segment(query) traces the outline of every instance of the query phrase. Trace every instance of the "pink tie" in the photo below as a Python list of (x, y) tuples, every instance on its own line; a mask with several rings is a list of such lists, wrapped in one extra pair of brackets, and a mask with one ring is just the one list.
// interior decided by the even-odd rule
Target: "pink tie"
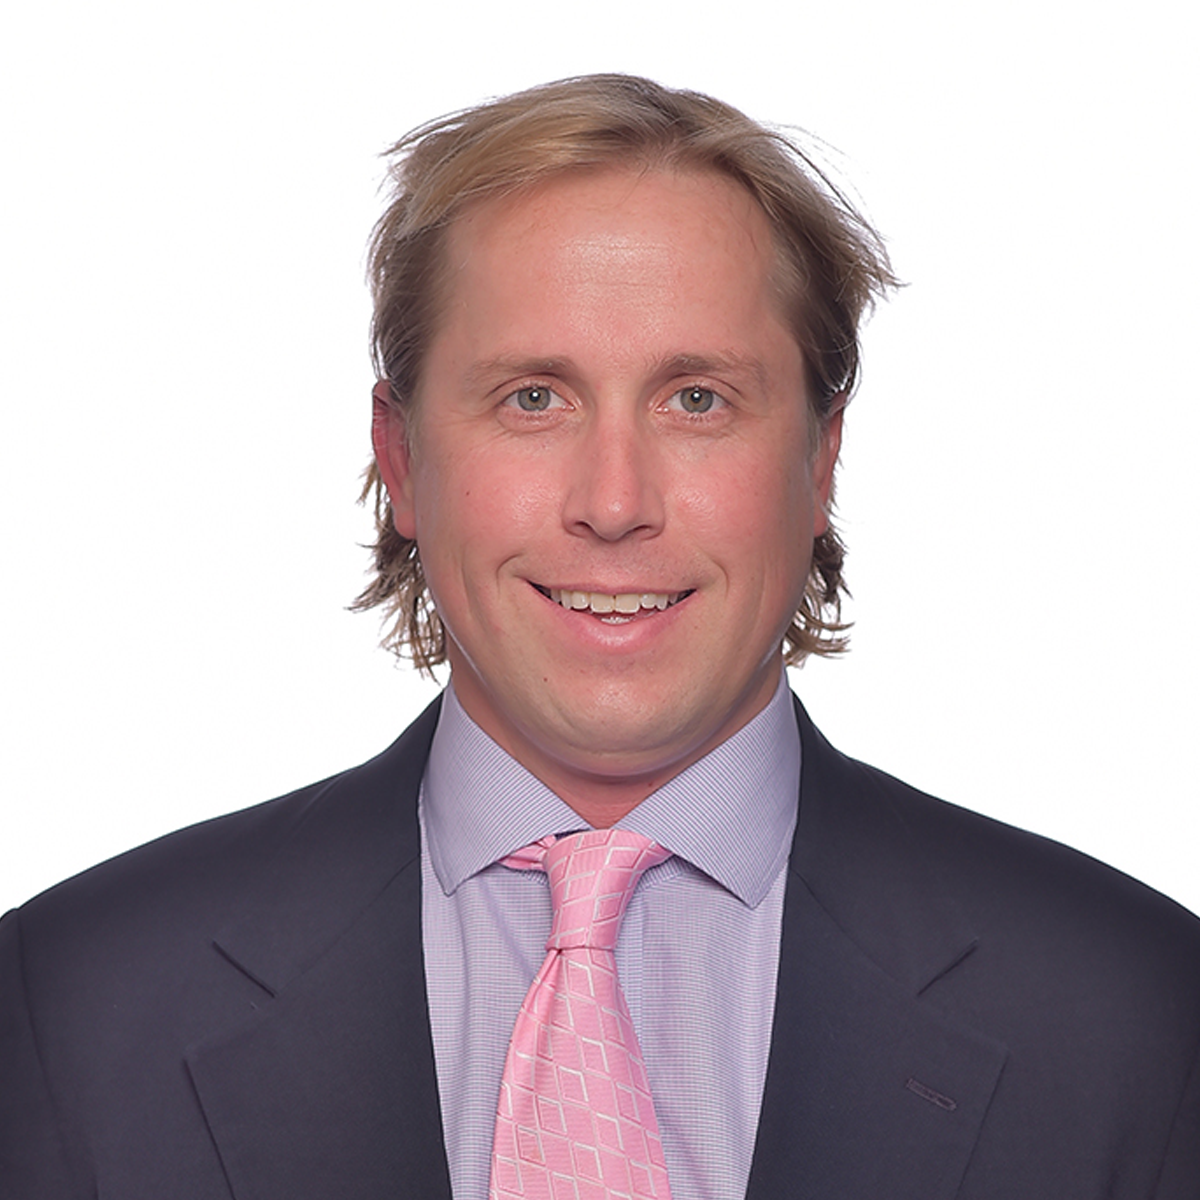
[(617, 977), (614, 951), (622, 917), (642, 872), (669, 857), (669, 851), (635, 832), (612, 829), (581, 832), (561, 839), (549, 837), (501, 861), (508, 866), (545, 869), (551, 886), (553, 918), (545, 959), (526, 996), (516, 1020), (502, 1078), (494, 1140), (490, 1200), (610, 1200), (614, 1197), (669, 1200), (670, 1194), (658, 1127), (640, 1048)]

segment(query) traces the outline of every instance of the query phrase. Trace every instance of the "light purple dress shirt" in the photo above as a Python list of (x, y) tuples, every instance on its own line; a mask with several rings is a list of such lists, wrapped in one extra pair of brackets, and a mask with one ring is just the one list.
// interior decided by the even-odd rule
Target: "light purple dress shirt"
[[(758, 1120), (772, 1027), (787, 856), (796, 819), (800, 769), (799, 735), (784, 672), (769, 705), (734, 736), (643, 801), (619, 825), (659, 841), (675, 855), (643, 875), (624, 918), (616, 953), (618, 969), (651, 1083), (674, 1200), (744, 1200)], [(497, 859), (546, 835), (588, 828), (579, 816), (501, 748), (467, 716), (448, 686), (421, 790), (423, 941), (435, 1059), (454, 1200), (486, 1200), (499, 1080), (517, 1011), (544, 956), (552, 915), (545, 874), (502, 867)]]

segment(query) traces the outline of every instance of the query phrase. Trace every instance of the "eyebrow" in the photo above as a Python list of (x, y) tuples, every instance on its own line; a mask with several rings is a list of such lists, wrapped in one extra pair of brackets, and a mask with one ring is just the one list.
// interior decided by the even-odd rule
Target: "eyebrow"
[(766, 387), (768, 376), (765, 365), (758, 358), (732, 353), (719, 354), (714, 356), (690, 354), (685, 353), (669, 357), (661, 363), (657, 372), (665, 377), (691, 374), (708, 375), (732, 372), (751, 375), (761, 387)]
[(465, 383), (472, 389), (493, 379), (524, 375), (553, 375), (561, 377), (568, 377), (577, 372), (572, 360), (564, 358), (523, 358), (497, 357), (472, 364), (465, 373)]
[[(684, 353), (669, 356), (651, 365), (648, 374), (662, 379), (682, 375), (708, 375), (732, 372), (751, 375), (761, 387), (767, 387), (768, 375), (765, 365), (757, 358), (731, 352), (713, 355)], [(563, 357), (542, 357), (524, 358), (499, 356), (472, 364), (465, 373), (465, 381), (470, 388), (485, 384), (492, 379), (528, 375), (549, 375), (569, 379), (580, 372), (572, 359)]]

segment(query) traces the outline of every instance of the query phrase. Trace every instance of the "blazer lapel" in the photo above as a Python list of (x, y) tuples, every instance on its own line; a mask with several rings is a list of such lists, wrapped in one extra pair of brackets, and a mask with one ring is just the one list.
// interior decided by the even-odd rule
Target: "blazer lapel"
[(850, 1200), (949, 1200), (957, 1191), (1007, 1054), (1002, 1045), (956, 1022), (920, 997), (925, 988), (972, 954), (977, 940), (953, 900), (942, 894), (913, 837), (889, 797), (900, 784), (838, 754), (822, 739), (797, 703), (803, 749), (800, 812), (789, 869), (772, 1046), (747, 1200), (787, 1197)]
[(419, 839), (415, 802), (436, 718), (435, 705), (385, 754), (315, 790), (265, 876), (258, 901), (242, 920), (217, 934), (214, 950), (261, 988), (261, 1001), (249, 1018), (217, 1031), (189, 1050), (186, 1062), (236, 1200), (337, 1200), (393, 1200), (398, 1195), (450, 1196), (425, 989), (421, 941)]

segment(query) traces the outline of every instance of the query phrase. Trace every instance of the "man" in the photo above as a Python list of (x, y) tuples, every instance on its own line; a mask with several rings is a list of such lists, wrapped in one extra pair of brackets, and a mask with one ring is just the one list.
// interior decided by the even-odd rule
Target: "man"
[[(606, 75), (549, 85), (433, 124), (396, 146), (396, 195), (373, 240), (377, 579), (360, 600), (396, 614), (391, 638), (424, 665), (450, 662), (447, 694), (378, 759), (301, 792), (169, 837), (59, 886), (5, 919), (0, 954), (0, 1189), (5, 1197), (339, 1197), (668, 1194), (676, 1197), (1177, 1198), (1200, 1196), (1200, 925), (1168, 900), (1074, 852), (928, 798), (830, 748), (786, 689), (783, 662), (838, 648), (841, 548), (828, 517), (844, 405), (856, 379), (858, 318), (892, 279), (877, 238), (784, 142), (715, 100)], [(534, 972), (573, 968), (575, 950), (591, 954), (623, 1061), (653, 1099), (605, 1143), (601, 1115), (553, 1162), (554, 1119), (589, 1108), (616, 1068), (587, 1066), (585, 1103), (571, 1091), (558, 1033), (519, 1037), (528, 1020), (569, 1027)], [(560, 849), (637, 846), (640, 876), (613, 908), (616, 949), (551, 945), (561, 934)], [(507, 1108), (524, 1068), (534, 1072), (522, 1110)], [(625, 1143), (645, 1137), (654, 1172)]]

